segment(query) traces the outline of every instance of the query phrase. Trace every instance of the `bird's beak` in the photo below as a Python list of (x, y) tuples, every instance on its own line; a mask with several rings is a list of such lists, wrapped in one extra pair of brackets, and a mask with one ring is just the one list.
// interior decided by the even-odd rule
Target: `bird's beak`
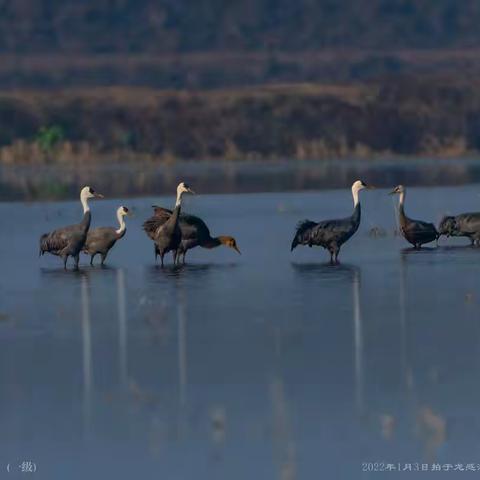
[(104, 195), (97, 193), (95, 193), (94, 195), (94, 199), (95, 198), (103, 199), (104, 197)]
[(397, 193), (397, 191), (395, 190), (393, 190), (387, 194), (392, 195), (393, 195)]
[(367, 184), (366, 189), (372, 190), (377, 188), (376, 187), (372, 185), (368, 185)]
[(191, 194), (195, 195), (195, 190), (194, 192), (191, 188), (187, 188), (187, 192)]
[(241, 252), (237, 246), (235, 245), (236, 246), (232, 246), (232, 247), (237, 253), (241, 255)]

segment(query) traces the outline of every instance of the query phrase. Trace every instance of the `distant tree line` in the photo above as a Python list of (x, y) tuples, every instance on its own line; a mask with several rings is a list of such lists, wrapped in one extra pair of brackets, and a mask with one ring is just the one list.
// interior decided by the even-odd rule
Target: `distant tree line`
[(286, 51), (319, 50), (327, 47), (396, 48), (469, 47), (480, 44), (480, 3), (476, 0), (371, 0), (367, 2), (356, 0), (149, 0), (49, 0), (22, 1), (0, 0), (0, 50), (5, 53), (59, 52), (80, 53), (175, 52), (245, 50), (253, 51), (275, 49)]

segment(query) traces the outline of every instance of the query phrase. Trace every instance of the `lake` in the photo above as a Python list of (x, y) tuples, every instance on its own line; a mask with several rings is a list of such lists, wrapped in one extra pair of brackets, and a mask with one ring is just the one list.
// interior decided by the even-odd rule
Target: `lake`
[[(470, 248), (464, 239), (441, 239), (439, 247), (412, 251), (403, 239), (394, 235), (396, 201), (382, 189), (361, 192), (363, 222), (357, 234), (342, 248), (339, 266), (327, 265), (328, 253), (322, 249), (301, 247), (289, 252), (296, 221), (344, 217), (353, 211), (349, 189), (308, 192), (193, 196), (185, 200), (185, 210), (203, 217), (214, 234), (234, 235), (243, 255), (226, 248), (189, 251), (187, 266), (177, 267), (155, 265), (153, 246), (140, 227), (154, 204), (172, 206), (173, 197), (114, 199), (92, 202), (93, 225), (115, 225), (114, 212), (120, 203), (132, 208), (136, 216), (127, 219), (127, 234), (110, 253), (106, 268), (88, 266), (88, 257), (82, 256), (80, 272), (63, 271), (58, 257), (38, 257), (39, 234), (81, 219), (80, 202), (38, 203), (0, 203), (0, 382), (0, 470), (12, 470), (8, 478), (19, 478), (22, 461), (35, 463), (37, 478), (60, 479), (110, 478), (215, 479), (243, 479), (381, 478), (385, 474), (362, 471), (383, 465), (480, 463), (480, 249)], [(410, 188), (406, 200), (407, 215), (437, 223), (443, 214), (480, 210), (480, 184), (458, 187)], [(436, 472), (406, 472), (408, 479), (435, 477)]]

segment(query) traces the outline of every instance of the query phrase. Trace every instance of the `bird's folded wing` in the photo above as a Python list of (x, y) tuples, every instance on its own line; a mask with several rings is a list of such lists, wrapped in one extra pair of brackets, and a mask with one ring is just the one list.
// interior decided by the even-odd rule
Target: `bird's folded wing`
[(69, 242), (68, 232), (67, 229), (61, 229), (53, 231), (44, 238), (45, 245), (47, 248), (47, 250), (54, 251), (59, 251), (67, 247)]

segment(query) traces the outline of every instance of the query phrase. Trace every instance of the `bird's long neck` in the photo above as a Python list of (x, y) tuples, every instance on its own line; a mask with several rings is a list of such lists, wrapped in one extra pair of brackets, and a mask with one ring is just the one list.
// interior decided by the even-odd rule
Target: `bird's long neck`
[(169, 222), (174, 224), (174, 225), (178, 223), (179, 216), (181, 211), (181, 202), (180, 204), (176, 204), (176, 205), (169, 219), (168, 220)]
[(352, 194), (354, 206), (354, 208), (358, 206), (356, 205), (359, 205), (359, 190), (355, 188), (352, 188)]
[(183, 194), (183, 192), (178, 192), (177, 194), (175, 207), (181, 207), (182, 200)]
[(399, 216), (400, 224), (403, 225), (404, 225), (406, 220), (406, 216), (404, 208), (405, 196), (406, 196), (405, 192), (401, 192), (399, 198)]
[(359, 202), (357, 202), (354, 207), (354, 210), (352, 216), (352, 220), (356, 225), (358, 229), (361, 219), (361, 206)]
[(81, 224), (86, 232), (87, 231), (88, 231), (90, 226), (91, 220), (91, 214), (90, 210), (86, 210), (88, 211), (85, 211), (82, 219)]
[(202, 243), (202, 247), (209, 249), (215, 248), (221, 245), (227, 244), (226, 243), (226, 237), (220, 236), (218, 237), (213, 237), (215, 238), (210, 237)]
[(181, 193), (177, 193), (176, 204), (171, 216), (170, 217), (169, 221), (175, 224), (178, 222), (178, 219), (181, 212), (181, 208), (183, 192), (179, 192)]
[(88, 199), (86, 197), (82, 196), (80, 197), (83, 209), (84, 214), (90, 211), (90, 208), (88, 203)]
[(91, 221), (91, 214), (88, 202), (88, 199), (82, 195), (81, 195), (80, 199), (82, 204), (84, 214), (82, 219), (81, 224), (84, 227), (85, 231), (88, 231)]
[(117, 217), (119, 224), (119, 229), (116, 230), (116, 232), (117, 236), (121, 237), (125, 234), (126, 228), (126, 226), (123, 215), (119, 212), (117, 213)]

